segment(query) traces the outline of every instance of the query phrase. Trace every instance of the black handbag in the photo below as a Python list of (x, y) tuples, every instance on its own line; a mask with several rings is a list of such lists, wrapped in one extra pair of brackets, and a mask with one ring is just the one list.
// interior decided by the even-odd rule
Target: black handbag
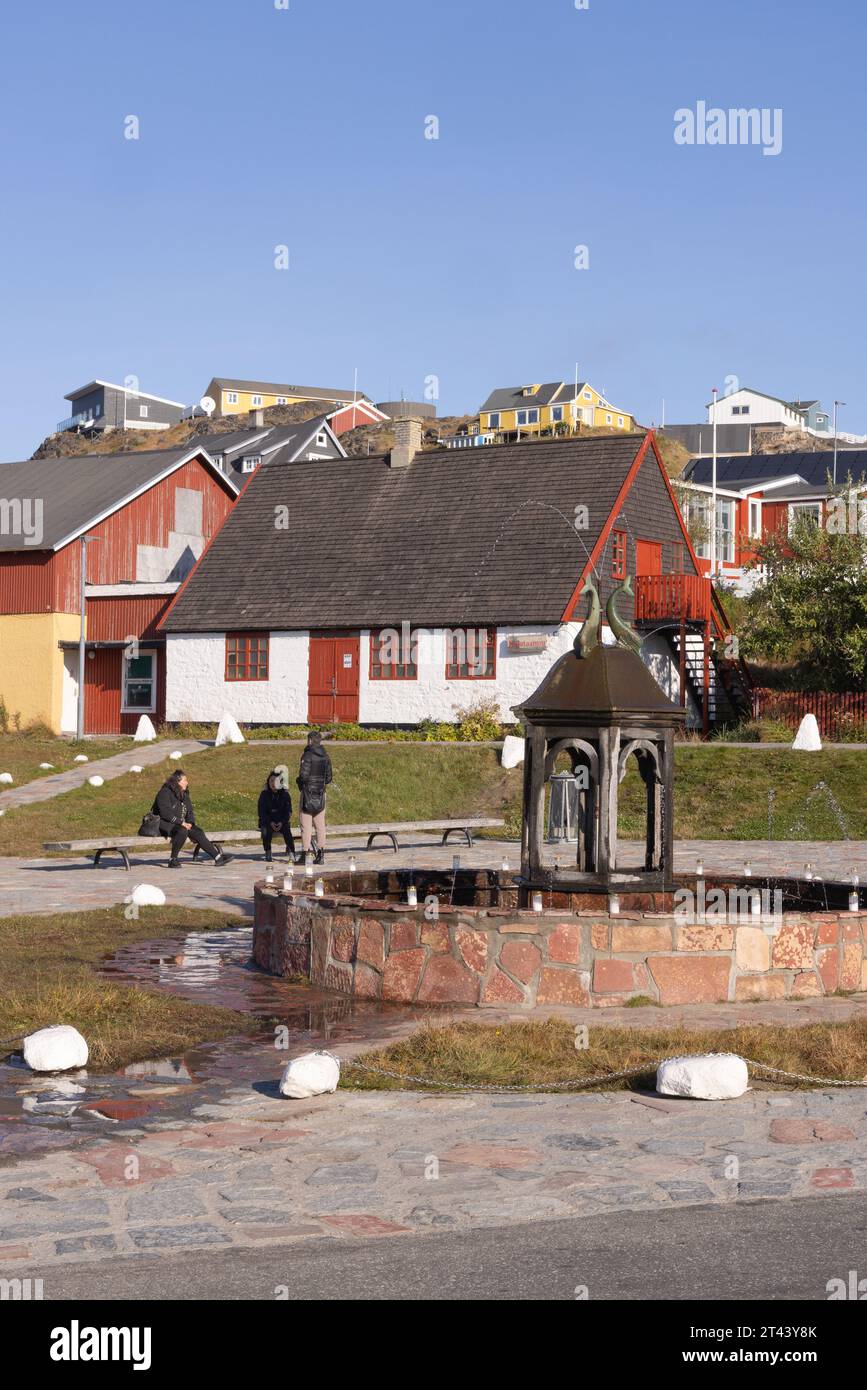
[(161, 835), (160, 822), (160, 817), (152, 811), (145, 814), (138, 831), (138, 836), (157, 837)]

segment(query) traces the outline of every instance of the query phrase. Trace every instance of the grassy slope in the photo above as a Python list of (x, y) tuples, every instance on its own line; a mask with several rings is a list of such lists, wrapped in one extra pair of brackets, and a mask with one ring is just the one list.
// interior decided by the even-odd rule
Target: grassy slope
[[(789, 1027), (766, 1024), (741, 1026), (731, 1030), (698, 1030), (679, 1027), (647, 1027), (643, 1017), (640, 1028), (630, 1029), (608, 1026), (591, 1029), (591, 1045), (577, 1050), (575, 1028), (565, 1020), (531, 1021), (497, 1026), (463, 1023), (442, 1027), (430, 1023), (405, 1040), (359, 1057), (358, 1062), (385, 1070), (468, 1085), (535, 1085), (595, 1076), (649, 1064), (664, 1057), (707, 1052), (734, 1052), (750, 1060), (787, 1071), (831, 1079), (861, 1080), (867, 1068), (867, 1022), (860, 1020), (837, 1024), (817, 1024)], [(369, 1073), (346, 1063), (340, 1085), (349, 1089), (401, 1089), (404, 1083)], [(605, 1090), (654, 1087), (655, 1066), (649, 1066), (642, 1075), (603, 1083)], [(797, 1088), (803, 1084), (784, 1080), (775, 1084)]]
[[(744, 750), (723, 746), (683, 745), (676, 752), (675, 831), (678, 838), (763, 839), (767, 834), (768, 789), (777, 788), (774, 838), (841, 839), (839, 828), (824, 797), (819, 797), (805, 813), (805, 796), (824, 778), (846, 813), (852, 839), (867, 839), (867, 801), (864, 792), (865, 753), (835, 750), (810, 755), (770, 749)], [(513, 829), (520, 809), (522, 769), (505, 772), (499, 765), (497, 750), (469, 745), (352, 747), (331, 745), (335, 779), (328, 806), (332, 824), (372, 820), (412, 820), (464, 814), (499, 815), (508, 812)], [(0, 855), (35, 854), (46, 840), (134, 833), (164, 776), (175, 765), (167, 762), (138, 776), (128, 775), (97, 789), (87, 786), (45, 803), (10, 811), (0, 822)], [(256, 799), (270, 766), (285, 760), (294, 776), (300, 749), (275, 743), (273, 748), (235, 747), (200, 752), (188, 760), (192, 794), (199, 822), (212, 829), (256, 828)], [(643, 785), (634, 769), (621, 786), (621, 834), (632, 837), (642, 834)]]
[[(83, 752), (91, 761), (129, 750), (132, 746), (130, 739), (77, 741), (58, 738), (47, 732), (0, 733), (0, 773), (7, 772), (13, 774), (15, 787), (26, 782), (65, 771), (76, 766), (75, 756)], [(53, 770), (43, 770), (38, 766), (42, 762), (53, 763)]]
[(181, 930), (215, 930), (238, 926), (238, 921), (215, 912), (174, 907), (141, 909), (138, 921), (127, 921), (120, 906), (106, 910), (44, 916), (19, 916), (0, 919), (0, 1039), (5, 1041), (44, 1026), (67, 1022), (78, 1028), (89, 1042), (91, 1067), (105, 1071), (134, 1061), (178, 1053), (199, 1043), (247, 1030), (251, 1020), (240, 1013), (101, 979), (94, 970), (108, 952), (133, 942), (174, 936)]

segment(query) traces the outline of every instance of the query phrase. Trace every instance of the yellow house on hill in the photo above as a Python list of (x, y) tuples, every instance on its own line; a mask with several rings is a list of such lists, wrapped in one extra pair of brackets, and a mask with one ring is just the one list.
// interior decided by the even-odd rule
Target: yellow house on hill
[(632, 413), (615, 407), (600, 393), (587, 382), (568, 383), (562, 382), (534, 384), (511, 388), (499, 388), (493, 391), (480, 409), (480, 432), (488, 431), (507, 436), (527, 435), (547, 430), (569, 432), (584, 426), (600, 427), (628, 431), (636, 427)]
[(204, 394), (214, 400), (216, 405), (215, 414), (222, 416), (240, 415), (256, 409), (312, 401), (320, 401), (327, 407), (337, 406), (366, 398), (359, 392), (344, 390), (225, 378), (212, 378)]

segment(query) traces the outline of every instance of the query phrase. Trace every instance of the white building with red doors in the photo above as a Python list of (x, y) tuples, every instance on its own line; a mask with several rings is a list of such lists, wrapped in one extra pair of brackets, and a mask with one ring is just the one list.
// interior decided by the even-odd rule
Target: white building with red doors
[(573, 641), (587, 608), (584, 581), (592, 576), (601, 597), (602, 636), (606, 640), (606, 602), (629, 575), (636, 598), (620, 593), (618, 615), (643, 630), (645, 659), (670, 696), (683, 699), (695, 723), (711, 723), (724, 701), (713, 646), (728, 631), (725, 616), (699, 566), (652, 435), (525, 442), (472, 451), (420, 450), (421, 421), (395, 421), (396, 444), (390, 455), (265, 465), (255, 472), (226, 523), (181, 589), (159, 626), (167, 641), (167, 720), (216, 721), (226, 712), (245, 724), (358, 722), (367, 725), (416, 725), (427, 719), (454, 722), (463, 708), (492, 701), (504, 722)]

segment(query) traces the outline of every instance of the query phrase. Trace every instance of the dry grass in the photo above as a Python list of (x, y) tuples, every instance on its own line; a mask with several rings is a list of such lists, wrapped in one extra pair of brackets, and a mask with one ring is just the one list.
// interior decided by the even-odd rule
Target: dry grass
[[(723, 1030), (693, 1030), (681, 1026), (637, 1029), (589, 1025), (589, 1048), (577, 1049), (575, 1027), (561, 1019), (504, 1024), (500, 1026), (466, 1023), (447, 1026), (426, 1025), (411, 1037), (381, 1050), (363, 1054), (359, 1064), (431, 1079), (431, 1089), (442, 1089), (442, 1082), (456, 1082), (462, 1085), (537, 1086), (607, 1074), (647, 1064), (647, 1070), (632, 1078), (597, 1083), (595, 1089), (645, 1089), (653, 1086), (656, 1060), (685, 1053), (734, 1052), (750, 1060), (785, 1070), (830, 1079), (867, 1080), (867, 1021), (786, 1027), (766, 1024)], [(351, 1089), (396, 1089), (405, 1084), (397, 1080), (376, 1076), (346, 1063), (342, 1085)], [(788, 1089), (802, 1087), (807, 1083), (780, 1081)]]
[(217, 930), (237, 927), (239, 921), (211, 911), (171, 908), (145, 908), (137, 921), (127, 921), (120, 906), (108, 910), (41, 916), (19, 916), (0, 919), (0, 1039), (6, 1041), (51, 1024), (68, 1023), (79, 1029), (88, 1041), (92, 1070), (111, 1070), (134, 1061), (176, 1054), (200, 1043), (249, 1030), (251, 1019), (234, 1011), (191, 1002), (167, 994), (113, 983), (97, 976), (95, 967), (113, 950), (137, 941), (168, 938), (188, 930)]

